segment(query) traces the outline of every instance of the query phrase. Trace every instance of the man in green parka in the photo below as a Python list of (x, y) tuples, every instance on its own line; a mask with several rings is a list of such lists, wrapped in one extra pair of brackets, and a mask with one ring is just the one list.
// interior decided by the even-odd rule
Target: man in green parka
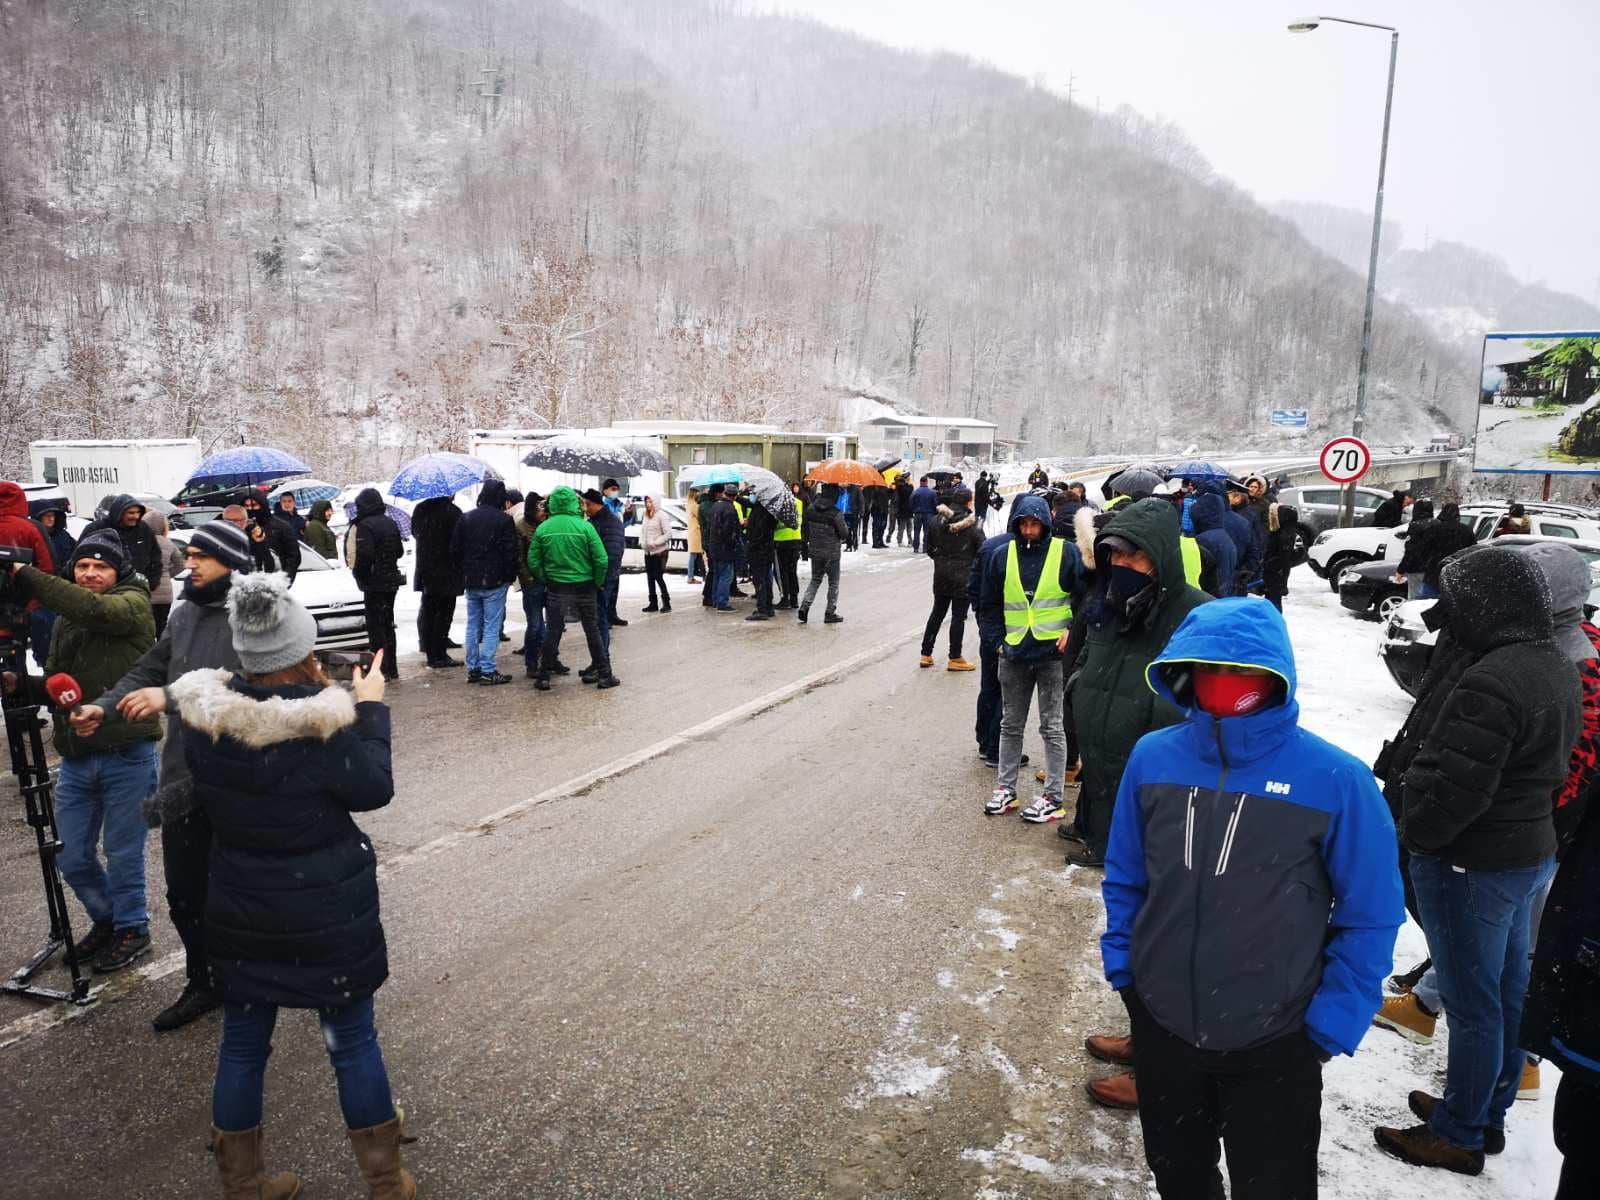
[[(150, 950), (145, 880), (145, 847), (148, 830), (141, 807), (156, 787), (159, 718), (105, 723), (91, 737), (79, 737), (60, 713), (55, 714), (53, 741), (62, 761), (54, 802), (60, 841), (59, 868), (94, 924), (77, 945), (77, 956), (102, 974), (125, 967)], [(5, 674), (2, 683), (8, 695), (19, 690), (33, 703), (51, 705), (44, 678), (61, 672), (73, 676), (84, 698), (99, 696), (130, 670), (157, 640), (148, 584), (134, 569), (115, 530), (91, 532), (75, 548), (69, 564), (70, 582), (29, 566), (13, 566), (13, 579), (22, 595), (38, 600), (57, 614), (43, 677)], [(105, 863), (96, 854), (103, 834)]]

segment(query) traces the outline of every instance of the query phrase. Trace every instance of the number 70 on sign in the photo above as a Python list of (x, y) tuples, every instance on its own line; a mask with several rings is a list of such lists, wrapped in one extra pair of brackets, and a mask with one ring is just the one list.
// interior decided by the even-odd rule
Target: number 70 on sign
[(1364, 442), (1352, 436), (1343, 436), (1332, 440), (1322, 448), (1319, 458), (1319, 467), (1324, 476), (1334, 483), (1347, 484), (1356, 482), (1366, 474), (1371, 465), (1371, 451)]

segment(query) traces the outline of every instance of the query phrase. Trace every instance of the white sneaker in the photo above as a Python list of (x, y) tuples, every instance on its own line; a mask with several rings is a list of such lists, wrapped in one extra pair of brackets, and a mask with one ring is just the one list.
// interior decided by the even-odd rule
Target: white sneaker
[(1036, 797), (1035, 801), (1020, 813), (1022, 820), (1032, 823), (1047, 823), (1059, 820), (1065, 815), (1063, 801), (1059, 796), (1047, 792)]
[(994, 790), (985, 808), (986, 815), (1002, 815), (1008, 812), (1015, 811), (1020, 805), (1020, 801), (1015, 791), (1009, 787), (998, 786)]

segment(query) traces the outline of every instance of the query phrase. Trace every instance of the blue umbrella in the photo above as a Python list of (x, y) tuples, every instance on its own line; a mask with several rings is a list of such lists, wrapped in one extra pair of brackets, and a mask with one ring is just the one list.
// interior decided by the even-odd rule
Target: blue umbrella
[(286, 493), (293, 493), (298, 507), (304, 508), (323, 500), (335, 501), (342, 489), (335, 485), (316, 479), (293, 479), (280, 484), (268, 493), (269, 499), (275, 502)]
[[(411, 518), (409, 514), (395, 505), (386, 503), (384, 510), (386, 515), (394, 521), (398, 528), (402, 538), (410, 538), (412, 534)], [(347, 520), (354, 522), (357, 514), (357, 506), (355, 501), (350, 501), (343, 505)]]
[(501, 479), (499, 473), (486, 463), (469, 455), (452, 452), (434, 452), (422, 456), (402, 466), (395, 476), (389, 490), (392, 496), (413, 501), (449, 496), (489, 479)]
[(1172, 466), (1169, 471), (1170, 477), (1198, 481), (1225, 481), (1232, 478), (1232, 473), (1214, 462), (1199, 460), (1188, 460)]
[(717, 484), (737, 484), (743, 482), (743, 473), (735, 466), (722, 464), (704, 467), (694, 474), (693, 479), (695, 487), (705, 488)]
[(277, 480), (292, 476), (309, 475), (311, 467), (288, 453), (270, 447), (252, 446), (238, 446), (208, 456), (196, 468), (187, 482), (191, 483), (226, 477), (243, 484), (253, 484)]

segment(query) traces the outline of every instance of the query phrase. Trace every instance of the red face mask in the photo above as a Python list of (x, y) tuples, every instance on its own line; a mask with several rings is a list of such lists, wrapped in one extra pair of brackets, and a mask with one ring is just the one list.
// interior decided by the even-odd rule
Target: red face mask
[(1219, 717), (1246, 716), (1265, 707), (1273, 700), (1280, 685), (1280, 679), (1270, 675), (1247, 675), (1221, 671), (1212, 667), (1197, 665), (1194, 674), (1194, 693), (1197, 706), (1209, 714)]

